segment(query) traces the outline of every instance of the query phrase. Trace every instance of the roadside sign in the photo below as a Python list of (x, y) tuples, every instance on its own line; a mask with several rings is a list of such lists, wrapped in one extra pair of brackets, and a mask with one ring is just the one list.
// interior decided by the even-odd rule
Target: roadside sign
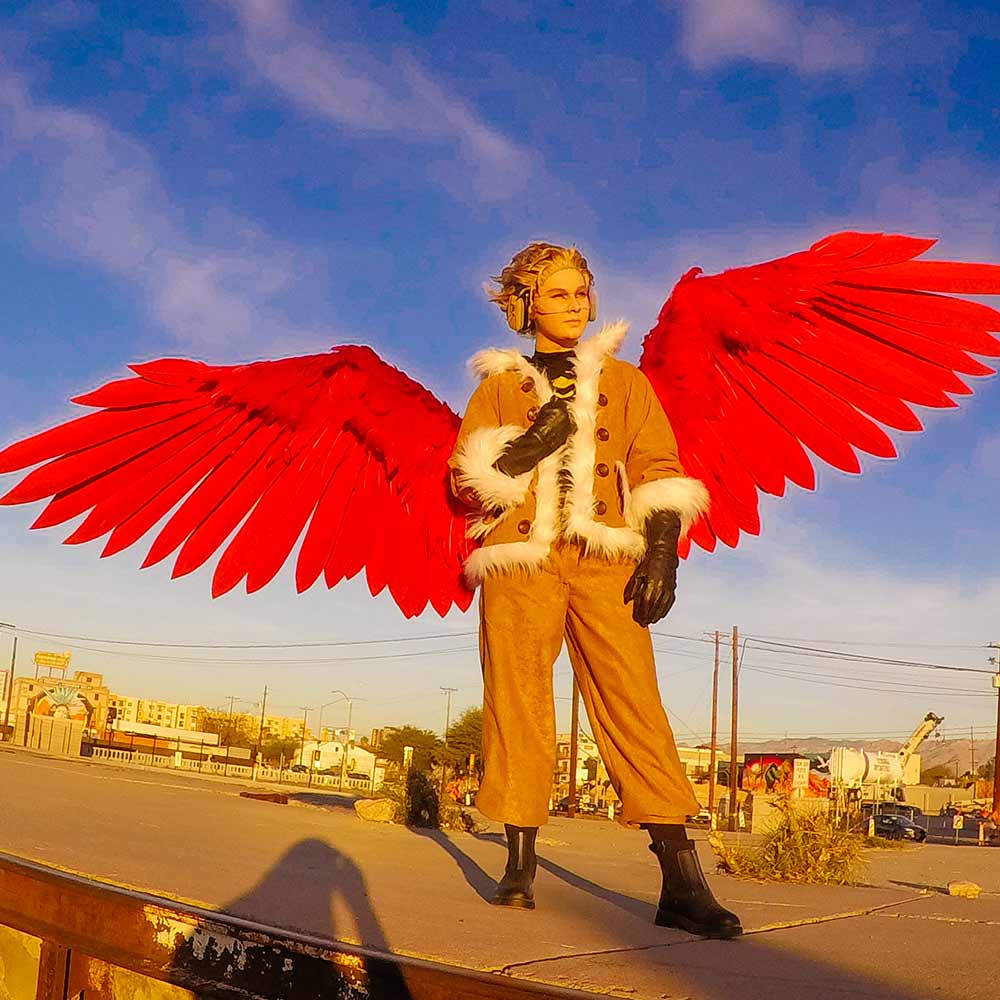
[(964, 816), (960, 813), (955, 813), (952, 820), (953, 829), (957, 831), (963, 829), (964, 825)]
[(809, 786), (810, 768), (810, 761), (806, 758), (796, 758), (793, 762), (792, 785), (793, 789), (807, 788)]
[(72, 655), (70, 652), (60, 653), (40, 651), (34, 654), (34, 662), (36, 666), (60, 669), (64, 671), (68, 668)]

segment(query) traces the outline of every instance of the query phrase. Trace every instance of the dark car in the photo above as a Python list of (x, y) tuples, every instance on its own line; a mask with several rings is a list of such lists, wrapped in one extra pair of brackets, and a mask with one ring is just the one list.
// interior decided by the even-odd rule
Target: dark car
[(922, 842), (926, 840), (927, 830), (902, 816), (886, 815), (879, 815), (874, 817), (875, 829), (875, 835), (889, 839), (910, 840), (917, 842)]
[(862, 804), (862, 814), (866, 818), (874, 813), (885, 815), (901, 816), (914, 822), (924, 817), (922, 810), (918, 807), (910, 804), (891, 802), (882, 802), (877, 804), (877, 811), (874, 803), (867, 802)]

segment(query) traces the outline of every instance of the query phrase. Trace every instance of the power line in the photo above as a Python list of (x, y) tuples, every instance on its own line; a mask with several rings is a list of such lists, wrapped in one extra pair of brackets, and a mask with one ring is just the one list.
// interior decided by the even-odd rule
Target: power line
[(207, 664), (236, 667), (293, 666), (322, 666), (338, 663), (350, 663), (376, 660), (403, 659), (477, 651), (477, 646), (468, 646), (429, 650), (413, 650), (405, 652), (358, 656), (338, 657), (272, 659), (192, 657), (151, 654), (134, 651), (96, 648), (69, 642), (64, 644), (73, 650), (108, 656), (176, 663)]
[(100, 638), (21, 628), (15, 629), (18, 635), (97, 643), (104, 645), (117, 645), (144, 646), (154, 648), (193, 649), (286, 649), (359, 646), (421, 641), (430, 639), (467, 638), (479, 635), (476, 631), (455, 632), (403, 637), (359, 640), (328, 640), (294, 643), (263, 643), (241, 644), (207, 643), (174, 643), (108, 638)]

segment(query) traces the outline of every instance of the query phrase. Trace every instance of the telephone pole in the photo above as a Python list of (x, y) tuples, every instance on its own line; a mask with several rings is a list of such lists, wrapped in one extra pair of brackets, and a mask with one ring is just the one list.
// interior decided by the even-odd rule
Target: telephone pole
[(729, 771), (729, 830), (734, 831), (738, 830), (737, 817), (737, 792), (738, 770), (737, 758), (738, 726), (738, 678), (739, 656), (739, 640), (738, 627), (733, 625), (732, 640), (732, 668), (731, 735), (730, 764)]
[[(998, 670), (993, 679), (993, 683), (997, 696), (997, 722), (994, 765), (993, 793), (991, 811), (991, 816), (995, 824), (1000, 825), (1000, 659), (995, 655), (989, 659)], [(993, 643), (988, 646), (997, 650), (1000, 655), (1000, 643)]]
[(713, 681), (710, 764), (708, 809), (714, 818), (715, 809), (718, 727), (718, 694), (720, 663), (720, 632), (715, 630), (714, 637), (715, 647)]
[[(441, 686), (440, 690), (446, 694), (446, 723), (444, 733), (444, 747), (447, 748), (448, 744), (448, 732), (450, 728), (450, 711), (452, 694), (457, 692), (457, 688)], [(441, 788), (440, 787), (441, 795), (445, 795), (447, 768), (447, 760), (443, 758), (442, 763)]]
[(577, 776), (579, 749), (579, 686), (575, 672), (573, 676), (572, 693), (571, 732), (569, 770), (569, 781), (567, 807), (567, 815), (572, 818), (576, 815), (577, 805)]
[(263, 690), (257, 745), (257, 751), (259, 754), (262, 744), (267, 697), (268, 695), (268, 688), (266, 684)]
[(307, 722), (307, 714), (311, 707), (312, 706), (300, 706), (300, 708), (303, 712), (303, 722), (300, 746), (300, 765), (304, 765), (304, 747)]
[[(7, 726), (8, 726), (16, 666), (16, 660), (18, 641), (18, 637), (15, 632), (13, 639), (10, 668), (7, 686), (3, 718), (3, 725), (0, 734), (5, 740)], [(6, 623), (0, 623), (0, 627), (14, 629), (14, 625)]]

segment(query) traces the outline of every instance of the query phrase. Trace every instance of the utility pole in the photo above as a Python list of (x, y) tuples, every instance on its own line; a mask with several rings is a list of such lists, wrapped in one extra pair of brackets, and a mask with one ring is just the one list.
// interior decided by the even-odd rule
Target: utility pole
[(570, 748), (569, 773), (569, 786), (567, 808), (567, 813), (570, 818), (575, 816), (577, 808), (577, 781), (579, 730), (579, 685), (574, 671), (572, 689), (571, 735)]
[[(444, 731), (444, 747), (447, 748), (448, 744), (448, 733), (450, 726), (450, 710), (452, 694), (456, 692), (457, 688), (440, 686), (440, 690), (446, 694), (446, 723)], [(440, 792), (442, 796), (445, 794), (446, 785), (447, 763), (446, 759), (442, 759), (442, 770)]]
[(229, 701), (229, 706), (227, 726), (226, 745), (226, 753), (224, 767), (224, 774), (228, 778), (228, 765), (230, 757), (231, 740), (232, 732), (232, 721), (234, 705), (235, 701), (238, 700), (238, 696), (226, 696)]
[[(720, 661), (720, 631), (714, 631), (714, 661), (711, 730), (711, 740), (708, 809), (713, 818), (715, 814), (716, 778), (717, 766), (718, 716), (718, 696)], [(714, 829), (714, 819), (712, 824)]]
[[(994, 778), (991, 816), (995, 824), (1000, 825), (1000, 659), (991, 656), (990, 661), (999, 671), (993, 676), (993, 683), (997, 696), (997, 724), (994, 763)], [(989, 644), (990, 648), (996, 649), (1000, 654), (1000, 643)]]
[[(15, 676), (18, 636), (14, 634), (13, 639), (10, 670), (7, 687), (3, 719), (3, 723), (2, 732), (5, 739), (6, 731), (8, 725), (14, 680)], [(14, 625), (6, 623), (0, 623), (0, 627), (14, 629)]]
[(307, 720), (307, 714), (310, 709), (310, 706), (299, 706), (303, 712), (303, 722), (300, 746), (300, 765), (304, 764), (304, 748)]
[(252, 780), (256, 780), (259, 762), (263, 762), (262, 751), (262, 745), (265, 713), (268, 691), (267, 685), (265, 685), (263, 691), (261, 706), (261, 711), (257, 741), (254, 750), (254, 758), (252, 762)]
[[(974, 727), (970, 726), (970, 772), (974, 783), (976, 780), (975, 753), (975, 746)], [(975, 783), (973, 785), (973, 797), (975, 797)]]
[(734, 831), (738, 830), (737, 817), (737, 785), (738, 767), (737, 763), (738, 721), (738, 688), (739, 644), (738, 627), (733, 625), (732, 642), (732, 690), (731, 713), (731, 740), (729, 778), (729, 830)]
[(259, 754), (262, 744), (266, 705), (268, 693), (268, 688), (266, 684), (263, 691), (261, 706), (261, 712), (259, 726), (257, 746), (258, 752)]

